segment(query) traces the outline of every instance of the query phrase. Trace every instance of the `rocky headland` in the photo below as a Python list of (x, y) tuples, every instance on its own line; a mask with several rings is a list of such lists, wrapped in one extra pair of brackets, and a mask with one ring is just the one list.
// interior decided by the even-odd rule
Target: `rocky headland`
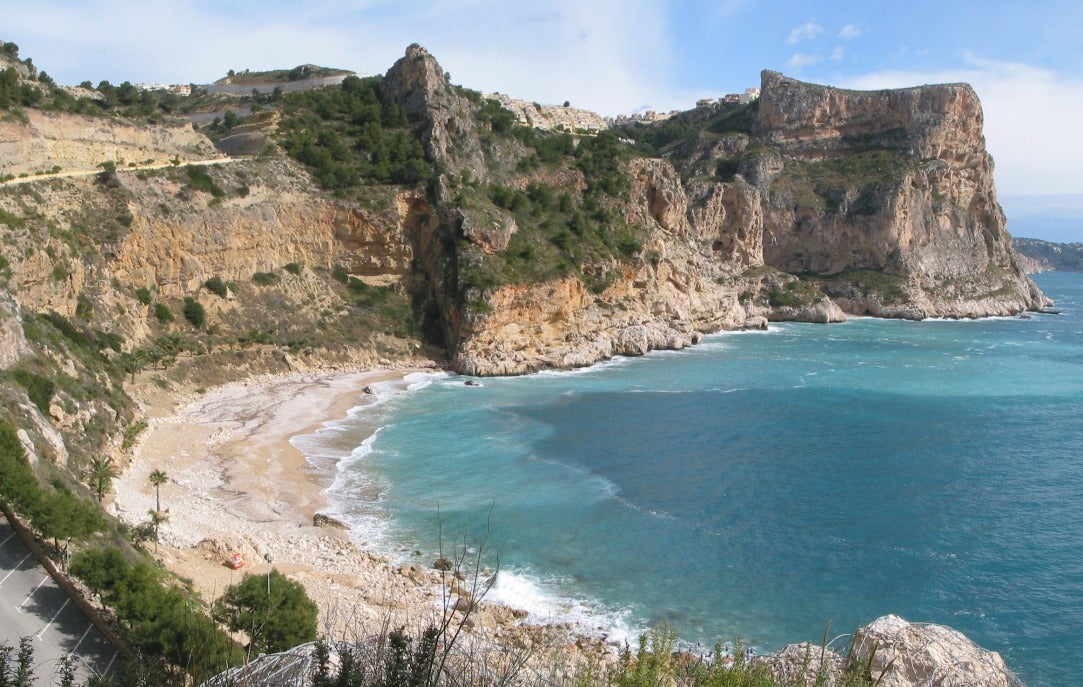
[[(136, 105), (61, 94), (16, 60), (0, 64), (14, 72), (24, 100), (5, 103), (0, 130), (0, 415), (15, 427), (32, 463), (52, 466), (77, 486), (92, 455), (106, 454), (127, 465), (149, 418), (158, 394), (174, 401), (268, 373), (321, 374), (438, 364), (469, 375), (505, 375), (583, 366), (611, 357), (687, 347), (719, 329), (764, 328), (769, 321), (838, 322), (851, 315), (911, 318), (1010, 315), (1049, 304), (1021, 267), (996, 197), (992, 160), (985, 149), (980, 102), (966, 84), (859, 93), (809, 84), (764, 71), (758, 102), (703, 106), (653, 124), (605, 128), (575, 109), (505, 106), (453, 83), (432, 55), (416, 44), (382, 77), (343, 76), (336, 85), (259, 102), (274, 111), (234, 123), (193, 126), (198, 114), (233, 107), (206, 93), (143, 115)], [(305, 538), (271, 537), (275, 547), (318, 548), (320, 559), (365, 558), (353, 549), (306, 530)], [(379, 599), (390, 605), (397, 589), (431, 584), (430, 572), (396, 571)], [(228, 159), (221, 141), (240, 134), (261, 136), (261, 155)], [(320, 579), (330, 599), (343, 576), (330, 566), (296, 574)], [(142, 513), (146, 484), (117, 498)], [(199, 546), (176, 521), (175, 551)], [(203, 548), (261, 545), (224, 539)], [(494, 611), (501, 628), (518, 618)]]

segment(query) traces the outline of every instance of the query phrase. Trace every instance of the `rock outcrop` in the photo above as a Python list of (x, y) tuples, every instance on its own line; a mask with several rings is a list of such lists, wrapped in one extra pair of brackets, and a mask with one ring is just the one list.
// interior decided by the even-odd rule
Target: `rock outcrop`
[[(786, 161), (782, 169), (757, 184), (765, 197), (764, 261), (787, 273), (835, 274), (851, 270), (873, 270), (904, 277), (916, 288), (910, 299), (921, 316), (964, 317), (1007, 314), (1041, 306), (1044, 300), (1016, 262), (1002, 211), (996, 199), (992, 160), (984, 147), (982, 106), (972, 88), (962, 83), (868, 92), (843, 90), (803, 83), (765, 71), (753, 137), (761, 144), (778, 150)], [(856, 314), (876, 314), (876, 307), (861, 307), (850, 301)]]
[(788, 684), (828, 687), (843, 683), (846, 675), (852, 675), (884, 687), (1022, 687), (1022, 683), (1008, 670), (999, 654), (982, 649), (958, 631), (942, 625), (911, 623), (895, 615), (886, 615), (858, 630), (854, 636), (850, 654), (844, 657), (828, 647), (821, 647), (806, 643), (790, 645), (776, 653), (754, 659), (755, 663), (764, 665), (773, 677)]
[[(762, 319), (836, 323), (850, 314), (909, 318), (1005, 315), (1040, 307), (1047, 301), (1019, 267), (995, 192), (992, 161), (984, 147), (981, 106), (971, 87), (958, 84), (872, 92), (848, 91), (798, 82), (773, 72), (764, 72), (760, 101), (746, 133), (696, 137), (671, 149), (663, 159), (631, 159), (625, 171), (633, 189), (620, 211), (628, 224), (646, 229), (640, 258), (589, 267), (611, 275), (610, 285), (599, 292), (586, 289), (582, 279), (501, 287), (481, 295), (487, 308), (454, 319), (463, 326), (452, 334), (457, 369), (475, 374), (503, 374), (588, 363), (618, 353), (639, 354), (656, 348), (679, 347), (716, 328), (759, 326)], [(774, 281), (742, 278), (743, 272), (766, 267), (798, 276), (825, 295), (766, 302)], [(462, 221), (460, 234), (490, 254), (506, 250), (516, 227), (508, 220)], [(407, 92), (447, 92), (448, 86), (434, 84), (440, 69), (429, 66)], [(738, 172), (720, 183), (714, 168), (729, 165)], [(861, 278), (870, 273), (885, 275), (882, 279)], [(463, 141), (461, 150), (481, 149)], [(427, 53), (410, 61), (422, 65)]]
[(1022, 684), (1006, 667), (1004, 661), (998, 653), (982, 649), (956, 630), (942, 625), (911, 623), (895, 615), (887, 615), (860, 629), (855, 636), (851, 660), (869, 667), (870, 676), (876, 684), (886, 687), (952, 687), (968, 685), (981, 685), (985, 687), (1018, 687)]

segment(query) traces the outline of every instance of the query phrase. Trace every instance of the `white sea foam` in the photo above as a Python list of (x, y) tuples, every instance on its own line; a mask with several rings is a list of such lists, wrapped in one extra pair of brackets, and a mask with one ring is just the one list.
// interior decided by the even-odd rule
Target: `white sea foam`
[(568, 623), (581, 633), (597, 637), (604, 637), (607, 642), (621, 644), (630, 642), (645, 629), (634, 625), (631, 609), (609, 609), (599, 602), (588, 598), (566, 596), (553, 589), (570, 585), (568, 581), (556, 579), (546, 581), (538, 580), (527, 570), (506, 569), (499, 571), (494, 585), (484, 599), (527, 611), (531, 622)]

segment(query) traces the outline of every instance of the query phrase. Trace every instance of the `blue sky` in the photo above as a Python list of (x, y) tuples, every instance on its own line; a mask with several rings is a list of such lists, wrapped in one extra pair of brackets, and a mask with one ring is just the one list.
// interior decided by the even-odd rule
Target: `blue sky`
[(426, 46), (460, 85), (545, 103), (571, 103), (609, 115), (648, 109), (690, 108), (696, 100), (758, 85), (760, 69), (772, 69), (803, 80), (851, 88), (881, 88), (951, 81), (972, 83), (985, 109), (987, 144), (996, 161), (998, 190), (1013, 234), (1062, 241), (1083, 240), (1083, 2), (1051, 0), (1024, 3), (989, 0), (818, 2), (790, 0), (621, 0), (571, 0), (524, 2), (509, 0), (397, 0), (226, 1), (37, 0), (31, 5), (0, 0), (0, 39), (16, 42), (25, 56), (63, 85), (84, 81), (202, 83), (220, 78), (228, 70), (285, 68), (308, 62), (346, 68), (365, 74), (383, 73), (413, 41)]

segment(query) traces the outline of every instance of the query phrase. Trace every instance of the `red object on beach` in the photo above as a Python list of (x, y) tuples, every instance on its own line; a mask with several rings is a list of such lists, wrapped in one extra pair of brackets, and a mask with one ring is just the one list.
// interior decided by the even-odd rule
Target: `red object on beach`
[(244, 562), (242, 557), (240, 553), (234, 553), (231, 560), (230, 565), (234, 570), (240, 569), (244, 566)]

